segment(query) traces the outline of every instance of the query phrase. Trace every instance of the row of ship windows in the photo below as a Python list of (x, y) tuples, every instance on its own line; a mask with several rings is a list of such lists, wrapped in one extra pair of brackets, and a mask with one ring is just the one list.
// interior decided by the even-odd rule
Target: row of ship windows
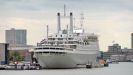
[(38, 54), (44, 54), (42, 53), (47, 54), (47, 53), (50, 54), (67, 54), (64, 52), (35, 52)]
[[(89, 45), (89, 42), (64, 42), (66, 44), (76, 44), (85, 45)], [(57, 42), (58, 43), (53, 42), (49, 42), (47, 43), (52, 45), (55, 44), (63, 44), (63, 42)], [(47, 49), (49, 49), (48, 47)]]
[[(98, 40), (94, 39), (87, 39), (82, 41), (87, 42), (91, 41), (94, 42)], [(50, 38), (47, 40), (55, 40), (55, 38)], [(58, 38), (58, 40), (63, 40), (63, 38)], [(68, 40), (72, 40), (74, 39), (72, 38), (68, 38)], [(67, 40), (66, 37), (65, 40)], [(77, 42), (79, 41), (74, 41)], [(68, 41), (70, 42), (72, 41)]]
[(70, 41), (68, 42), (48, 42), (48, 44), (64, 44), (62, 43), (67, 44), (76, 44), (78, 42), (74, 42)]
[[(73, 38), (65, 38), (64, 40), (73, 40)], [(55, 40), (55, 38), (48, 38), (48, 40)], [(58, 40), (62, 40), (64, 39), (62, 38), (58, 38)]]
[[(58, 37), (58, 35), (55, 36)], [(62, 37), (62, 35), (59, 36)], [(71, 35), (68, 36), (71, 37)]]
[(60, 50), (64, 50), (64, 48), (35, 48), (35, 50), (42, 49), (55, 49)]
[(79, 42), (80, 45), (89, 45), (89, 42)]

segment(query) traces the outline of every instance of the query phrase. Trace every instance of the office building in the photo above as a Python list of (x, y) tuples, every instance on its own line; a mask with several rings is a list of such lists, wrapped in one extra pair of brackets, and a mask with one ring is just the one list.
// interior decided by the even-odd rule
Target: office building
[(5, 33), (6, 37), (6, 43), (9, 43), (9, 46), (25, 46), (27, 43), (27, 39), (26, 41), (27, 34), (26, 30), (22, 29), (15, 29), (13, 28), (9, 30), (6, 30), (6, 35)]
[(121, 52), (121, 46), (118, 44), (113, 44), (112, 46), (108, 46), (108, 52)]

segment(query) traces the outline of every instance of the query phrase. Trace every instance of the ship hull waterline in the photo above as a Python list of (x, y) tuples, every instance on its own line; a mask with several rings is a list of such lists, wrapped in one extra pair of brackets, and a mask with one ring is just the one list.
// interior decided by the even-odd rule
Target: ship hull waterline
[(53, 53), (51, 54), (36, 54), (37, 59), (39, 64), (44, 68), (77, 68), (78, 65), (85, 65), (89, 63), (92, 63), (92, 65), (96, 63), (96, 55), (98, 54), (86, 54), (74, 53), (60, 54), (54, 53), (56, 54)]

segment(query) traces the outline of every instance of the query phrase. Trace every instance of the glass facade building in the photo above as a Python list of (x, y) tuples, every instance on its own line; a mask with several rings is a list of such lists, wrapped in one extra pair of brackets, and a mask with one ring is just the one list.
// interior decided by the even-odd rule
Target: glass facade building
[(6, 35), (5, 33), (6, 37), (6, 43), (9, 43), (10, 46), (22, 46), (27, 44), (27, 39), (26, 41), (27, 34), (26, 30), (18, 29), (11, 28), (13, 29), (10, 30), (6, 30)]

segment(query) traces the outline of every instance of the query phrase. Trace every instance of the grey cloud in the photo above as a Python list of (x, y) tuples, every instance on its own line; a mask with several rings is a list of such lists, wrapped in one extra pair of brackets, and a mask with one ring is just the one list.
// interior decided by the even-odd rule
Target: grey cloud
[[(132, 31), (133, 26), (132, 25), (133, 18), (130, 18), (132, 14), (133, 10), (132, 0), (0, 0), (0, 20), (1, 24), (5, 24), (10, 25), (13, 27), (13, 25), (21, 28), (28, 24), (29, 26), (29, 30), (31, 30), (31, 32), (35, 32), (33, 31), (35, 27), (31, 28), (31, 25), (35, 25), (37, 29), (38, 27), (37, 33), (40, 33), (39, 29), (43, 27), (38, 25), (49, 24), (50, 24), (52, 29), (51, 28), (51, 32), (55, 32), (53, 30), (55, 29), (56, 25), (56, 11), (57, 11), (63, 10), (63, 6), (66, 2), (68, 9), (76, 10), (75, 12), (78, 13), (77, 10), (79, 11), (83, 11), (85, 14), (85, 19), (86, 17), (87, 22), (85, 22), (85, 27), (88, 31), (87, 32), (91, 31), (92, 32), (110, 33), (110, 36), (109, 38), (105, 40), (105, 36), (109, 35), (107, 34), (102, 34), (100, 35), (104, 37), (100, 40), (104, 40), (105, 41), (101, 43), (109, 43), (108, 40), (112, 40), (111, 36), (112, 37), (114, 32), (118, 34), (120, 33), (118, 32), (128, 32)], [(131, 12), (130, 13), (122, 13), (125, 11)], [(29, 35), (32, 37), (35, 35), (31, 34)], [(41, 39), (40, 37), (36, 37), (38, 38), (36, 39)], [(42, 34), (38, 34), (38, 36), (40, 36)], [(127, 16), (125, 17), (120, 17), (122, 16)], [(34, 42), (37, 42), (35, 39)], [(129, 15), (125, 15), (125, 14), (127, 14)], [(5, 21), (2, 20), (6, 19), (5, 20)], [(4, 16), (3, 14), (4, 12)], [(118, 15), (118, 19), (117, 17)], [(22, 25), (21, 23), (22, 21)], [(85, 9), (85, 12), (84, 11)], [(13, 19), (14, 18), (16, 19)], [(43, 29), (42, 30), (43, 32)]]

